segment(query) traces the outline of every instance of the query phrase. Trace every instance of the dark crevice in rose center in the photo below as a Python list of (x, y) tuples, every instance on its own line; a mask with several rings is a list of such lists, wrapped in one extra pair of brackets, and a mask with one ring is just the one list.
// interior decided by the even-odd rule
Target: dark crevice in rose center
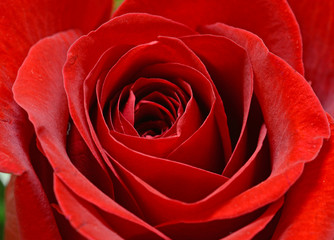
[[(168, 131), (183, 113), (189, 100), (190, 93), (187, 93), (175, 84), (169, 81), (163, 79), (147, 78), (139, 78), (133, 83), (123, 88), (110, 102), (111, 106), (109, 104), (109, 118), (111, 118), (111, 124), (117, 128), (118, 125), (112, 122), (116, 122), (115, 116), (120, 117), (116, 120), (122, 124), (122, 119), (124, 119), (123, 124), (131, 125), (135, 130), (139, 136), (148, 138), (161, 136)], [(124, 128), (119, 128), (114, 130), (122, 132)]]
[(170, 128), (175, 121), (175, 117), (170, 113), (168, 109), (161, 105), (155, 102), (147, 101), (140, 101), (136, 104), (135, 111), (135, 117), (134, 126), (138, 132), (140, 136), (151, 136), (160, 135)]

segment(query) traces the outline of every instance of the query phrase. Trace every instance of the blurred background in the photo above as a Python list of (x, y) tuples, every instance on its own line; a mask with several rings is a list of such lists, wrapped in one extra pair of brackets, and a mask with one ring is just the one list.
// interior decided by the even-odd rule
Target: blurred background
[(2, 181), (0, 181), (0, 230), (1, 232), (0, 239), (4, 239), (1, 237), (3, 236), (4, 224), (5, 219), (4, 198), (4, 191), (5, 187)]
[(5, 187), (8, 183), (10, 179), (10, 174), (2, 173), (0, 173), (0, 239), (3, 239), (3, 235), (5, 218), (5, 203), (4, 205), (5, 200), (4, 199)]
[(115, 9), (125, 0), (115, 0), (114, 3), (115, 3), (114, 8)]

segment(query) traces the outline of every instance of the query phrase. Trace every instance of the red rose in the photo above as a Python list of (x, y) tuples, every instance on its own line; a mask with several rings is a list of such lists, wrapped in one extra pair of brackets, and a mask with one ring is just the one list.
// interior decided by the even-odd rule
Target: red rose
[(0, 4), (1, 96), (0, 127), (0, 171), (13, 173), (6, 195), (6, 239), (329, 239), (334, 237), (334, 141), (332, 137), (334, 106), (332, 100), (334, 53), (333, 4), (329, 1), (250, 1), (186, 0), (180, 1), (126, 0), (109, 21), (111, 3), (107, 1), (37, 1), (33, 5), (27, 2), (3, 0)]

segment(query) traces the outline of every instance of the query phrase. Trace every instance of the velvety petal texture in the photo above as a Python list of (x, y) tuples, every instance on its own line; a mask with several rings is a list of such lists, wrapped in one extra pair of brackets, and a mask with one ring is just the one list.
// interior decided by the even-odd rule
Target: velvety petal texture
[[(334, 215), (334, 199), (333, 201), (334, 187), (331, 183), (334, 181), (333, 164), (334, 160), (333, 153), (333, 136), (329, 140), (325, 141), (323, 148), (317, 157), (313, 162), (306, 164), (304, 172), (302, 176), (289, 192), (286, 199), (287, 202), (284, 207), (280, 223), (277, 228), (274, 239), (293, 239), (298, 238), (303, 239), (331, 239), (334, 235), (334, 225), (333, 221)], [(333, 133), (333, 120), (331, 116), (328, 116), (331, 126), (331, 130)]]
[[(101, 152), (103, 157), (119, 181), (125, 184), (143, 215), (152, 224), (158, 224), (160, 230), (173, 238), (189, 237), (200, 234), (197, 230), (188, 231), (195, 226), (205, 226), (213, 221), (239, 217), (266, 205), (284, 195), (302, 173), (304, 162), (313, 160), (322, 145), (322, 139), (330, 136), (326, 116), (311, 89), (302, 76), (282, 60), (269, 52), (258, 37), (248, 32), (222, 25), (208, 25), (197, 29), (202, 33), (212, 34), (181, 38), (181, 39), (159, 37), (154, 41), (132, 47), (141, 38), (150, 36), (154, 31), (145, 24), (159, 21), (161, 26), (175, 25), (175, 30), (181, 27), (166, 19), (145, 14), (126, 14), (112, 20), (94, 32), (76, 42), (69, 51), (68, 61), (64, 69), (65, 87), (70, 103), (70, 112), (76, 125), (87, 143), (95, 153)], [(198, 192), (209, 194), (191, 198), (193, 189), (186, 185), (180, 196), (181, 185), (175, 186), (169, 181), (165, 184), (172, 171), (178, 180), (175, 167), (182, 163), (184, 179), (194, 178), (186, 174), (190, 166), (212, 171), (218, 167), (211, 169), (187, 160), (193, 154), (185, 146), (197, 146), (199, 159), (207, 159), (206, 163), (216, 158), (210, 154), (215, 147), (211, 144), (207, 147), (211, 150), (200, 156), (200, 148), (205, 146), (202, 142), (196, 143), (195, 136), (206, 126), (214, 127), (216, 123), (223, 136), (225, 131), (224, 118), (233, 116), (218, 111), (224, 110), (220, 96), (224, 96), (226, 104), (232, 101), (224, 91), (228, 83), (223, 83), (233, 76), (226, 71), (230, 68), (222, 64), (223, 70), (214, 65), (217, 61), (209, 48), (204, 51), (198, 46), (213, 44), (222, 48), (236, 48), (241, 53), (246, 52), (243, 63), (250, 62), (255, 76), (254, 88), (255, 93), (253, 107), (260, 105), (260, 110), (248, 120), (250, 125), (254, 117), (265, 122), (268, 129), (268, 140), (263, 144), (267, 131), (262, 127), (259, 149), (254, 158), (258, 161), (269, 161), (268, 151), (258, 151), (262, 148), (270, 148), (272, 152), (271, 159), (272, 171), (268, 179), (255, 187), (244, 185), (245, 181), (235, 179), (241, 172), (221, 186), (211, 189), (212, 193), (202, 190)], [(164, 129), (143, 132), (136, 128), (136, 109), (146, 112), (145, 116), (150, 119), (149, 104), (155, 113), (163, 111), (166, 115), (155, 116), (162, 121), (167, 121), (166, 127), (173, 125), (175, 109), (170, 111), (166, 108), (175, 102), (191, 100), (194, 95), (204, 120), (199, 126), (198, 130), (183, 143), (175, 150), (170, 153), (167, 147), (165, 153), (145, 147), (144, 143), (160, 141), (159, 146), (163, 146), (181, 133), (177, 132), (164, 140)], [(239, 130), (244, 136), (252, 93), (252, 73), (247, 74), (247, 67), (244, 75), (240, 75), (242, 85), (251, 86), (249, 91), (235, 87), (235, 91), (246, 97), (241, 105), (245, 110), (234, 115), (240, 118)], [(186, 92), (185, 98), (178, 94), (174, 100), (165, 106), (141, 101), (137, 99), (155, 92), (167, 96), (173, 91)], [(123, 26), (122, 47), (113, 33), (115, 26)], [(187, 74), (183, 75), (182, 65), (186, 65), (197, 71), (198, 77), (187, 70)], [(95, 60), (81, 57), (80, 51), (90, 56), (103, 55)], [(295, 126), (300, 126), (307, 134), (297, 134)], [(159, 85), (164, 86), (164, 78), (175, 85), (166, 85), (162, 91)], [(148, 34), (132, 37), (137, 31), (147, 31)], [(232, 160), (230, 154), (225, 154), (225, 165)], [(271, 192), (266, 191), (272, 185), (281, 186)], [(219, 234), (212, 232), (212, 237), (225, 236), (222, 230)], [(212, 135), (198, 137), (200, 139), (214, 139)], [(205, 98), (200, 88), (207, 89), (208, 94)], [(278, 118), (272, 112), (279, 112), (285, 118)], [(98, 50), (105, 53), (98, 54), (93, 45), (101, 46)], [(300, 90), (303, 94), (291, 94), (287, 91), (295, 92)], [(140, 87), (142, 95), (138, 95), (135, 89)], [(209, 122), (213, 113), (216, 117), (214, 122)], [(160, 172), (159, 165), (164, 166), (165, 172)], [(188, 35), (186, 28), (182, 27), (186, 30), (178, 34)], [(300, 151), (299, 146), (304, 146), (307, 151)], [(229, 140), (222, 138), (222, 146)], [(181, 148), (179, 157), (174, 153)], [(184, 106), (186, 114), (190, 105)], [(188, 83), (188, 87), (182, 82), (177, 77)], [(135, 139), (140, 145), (131, 144)], [(288, 93), (280, 97), (280, 91)], [(113, 59), (122, 54), (117, 62)], [(124, 205), (127, 200), (123, 199), (120, 203)], [(279, 79), (290, 79), (289, 83)], [(135, 25), (136, 31), (129, 31)], [(104, 42), (108, 42), (108, 46), (103, 47)], [(211, 131), (207, 129), (203, 132), (207, 134)], [(292, 102), (300, 103), (296, 107)], [(181, 87), (178, 91), (173, 86)], [(97, 68), (101, 74), (96, 75)], [(225, 55), (233, 54), (225, 51)], [(235, 150), (241, 148), (240, 143)], [(196, 155), (190, 159), (195, 161)], [(289, 179), (285, 183), (281, 179)], [(218, 159), (224, 159), (224, 154)], [(193, 119), (197, 119), (193, 112)], [(231, 207), (238, 205), (238, 209)], [(199, 89), (197, 83), (202, 85)], [(84, 87), (82, 92), (80, 85)]]
[[(11, 89), (19, 69), (31, 46), (44, 37), (65, 29), (78, 28), (85, 32), (90, 31), (107, 19), (111, 5), (110, 1), (101, 2), (100, 8), (91, 11), (92, 1), (79, 2), (71, 1), (38, 1), (33, 4), (27, 1), (1, 1), (0, 6), (1, 17), (0, 22), (0, 90), (1, 94), (0, 125), (0, 167), (1, 171), (12, 173), (20, 176), (12, 178), (11, 188), (13, 192), (7, 195), (13, 195), (12, 202), (7, 209), (8, 216), (12, 211), (17, 215), (18, 227), (14, 228), (12, 221), (6, 221), (6, 235), (9, 240), (13, 236), (28, 239), (33, 239), (37, 236), (47, 239), (59, 239), (60, 237), (47, 199), (31, 164), (31, 145), (36, 143), (32, 127), (28, 120), (25, 112), (15, 103)], [(91, 12), (91, 17), (87, 18), (87, 11)], [(31, 225), (31, 221), (37, 223)], [(12, 228), (17, 229), (13, 233)]]
[(301, 31), (303, 43), (303, 58), (305, 69), (305, 76), (318, 96), (326, 111), (330, 113), (333, 117), (334, 113), (334, 102), (333, 98), (334, 84), (334, 47), (333, 43), (334, 33), (333, 17), (334, 13), (334, 2), (329, 0), (316, 2), (307, 0), (288, 0), (289, 3), (297, 19)]
[[(70, 181), (73, 184), (77, 183), (76, 187), (79, 187), (78, 191), (84, 191), (89, 194), (82, 186), (82, 175), (76, 176), (77, 182), (72, 174), (79, 174), (67, 157), (65, 143), (68, 124), (68, 110), (66, 102), (65, 92), (62, 83), (62, 66), (65, 60), (68, 46), (79, 36), (77, 32), (70, 31), (57, 34), (52, 37), (43, 39), (31, 50), (30, 54), (20, 69), (17, 79), (14, 86), (14, 96), (16, 100), (28, 113), (29, 117), (33, 124), (38, 138), (41, 143), (42, 149), (56, 173), (58, 172), (66, 181)], [(83, 228), (71, 221), (74, 228), (82, 234), (87, 236), (88, 232)], [(26, 84), (37, 86), (34, 89), (39, 91), (34, 93), (26, 92), (27, 89)], [(51, 56), (58, 57), (58, 66), (55, 59), (50, 66), (47, 58)], [(63, 197), (58, 195), (56, 190), (56, 196), (62, 210), (63, 207)], [(48, 112), (48, 115), (39, 115), (40, 110), (44, 108), (43, 112)], [(67, 205), (64, 205), (64, 213), (66, 217), (66, 213)], [(44, 91), (40, 91), (40, 86), (44, 86)], [(98, 202), (103, 200), (97, 198)], [(57, 117), (58, 113), (62, 118)], [(54, 120), (59, 118), (59, 122)], [(36, 69), (35, 72), (30, 70)], [(63, 52), (63, 55), (58, 53)], [(45, 68), (40, 67), (45, 65)], [(49, 101), (50, 98), (54, 100)]]
[[(59, 113), (63, 116), (68, 115), (63, 91), (57, 91), (57, 89), (62, 89), (62, 81), (61, 67), (65, 60), (68, 46), (79, 36), (79, 32), (69, 31), (69, 32), (58, 34), (52, 37), (41, 40), (30, 50), (29, 54), (25, 60), (18, 73), (17, 79), (14, 85), (14, 95), (17, 102), (28, 112), (31, 121), (36, 121), (30, 110), (34, 111), (36, 115), (41, 110), (49, 113), (54, 119), (59, 118), (54, 115)], [(44, 214), (54, 221), (50, 206), (43, 191), (39, 185), (39, 196), (34, 199), (32, 194), (24, 193), (22, 189), (30, 189), (23, 185), (29, 185), (29, 180), (21, 186), (18, 194), (15, 194), (16, 208), (18, 219), (24, 224), (20, 224), (21, 237), (31, 236), (32, 232), (25, 233), (29, 228), (23, 225), (28, 224), (35, 227), (34, 234), (38, 236), (43, 236), (40, 230), (41, 225), (31, 225), (25, 218), (32, 216), (36, 217), (36, 222), (39, 219), (48, 219), (37, 215), (39, 213)], [(68, 117), (64, 117), (54, 124), (57, 135), (67, 130), (62, 128), (64, 121), (66, 126)], [(44, 209), (41, 209), (39, 205), (32, 203), (38, 199), (44, 199)], [(61, 238), (51, 232), (48, 228), (43, 228), (45, 234), (51, 234), (52, 238)], [(57, 112), (52, 112), (50, 107), (46, 104), (58, 106)], [(16, 185), (20, 182), (20, 179), (24, 179), (19, 176), (14, 180)], [(35, 174), (30, 164), (31, 170), (23, 174)], [(47, 103), (43, 102), (43, 98), (54, 99)], [(24, 200), (24, 204), (20, 203), (18, 197), (23, 194), (21, 202)], [(50, 56), (53, 56), (52, 65), (48, 60)], [(39, 88), (28, 88), (27, 86), (37, 86)], [(23, 213), (17, 212), (20, 210), (29, 212)], [(36, 133), (38, 138), (39, 132), (37, 129)], [(35, 182), (40, 185), (37, 178)], [(34, 205), (37, 209), (31, 209)], [(41, 92), (41, 87), (45, 88)], [(31, 188), (36, 190), (36, 187)], [(57, 136), (49, 137), (53, 138)]]
[[(102, 1), (98, 8), (94, 8), (91, 12), (93, 1), (70, 1), (72, 2), (65, 1), (61, 2), (57, 1), (45, 1), (41, 0), (32, 4), (27, 1), (1, 1), (0, 6), (0, 10), (2, 14), (0, 25), (0, 36), (1, 81), (0, 86), (1, 96), (1, 133), (9, 142), (1, 141), (1, 146), (3, 157), (1, 158), (3, 171), (6, 171), (15, 173), (19, 172), (20, 167), (16, 166), (22, 161), (14, 161), (16, 155), (22, 148), (15, 149), (15, 146), (21, 146), (20, 140), (15, 136), (10, 136), (16, 134), (24, 136), (24, 131), (19, 129), (24, 127), (26, 119), (24, 114), (12, 99), (11, 87), (15, 79), (18, 70), (28, 52), (29, 48), (40, 39), (44, 37), (65, 29), (73, 28), (77, 28), (81, 29), (85, 32), (89, 31), (103, 22), (109, 14), (108, 10), (111, 6), (111, 1)], [(88, 19), (86, 12), (90, 12)]]
[(222, 0), (199, 0), (195, 1), (189, 0), (184, 1), (170, 0), (155, 1), (153, 0), (126, 0), (113, 15), (118, 16), (126, 13), (137, 12), (148, 13), (166, 17), (185, 24), (196, 30), (199, 26), (219, 22), (251, 31), (260, 36), (272, 52), (280, 56), (295, 68), (299, 72), (303, 74), (302, 52), (301, 39), (297, 22), (287, 2), (283, 0), (264, 0), (255, 1), (239, 0), (234, 1)]
[[(332, 19), (321, 18), (322, 6), (310, 14), (317, 23), (329, 22), (328, 36), (324, 28), (316, 29), (302, 11), (307, 1), (290, 1), (291, 7), (286, 0), (224, 1), (213, 0), (179, 1), (126, 0), (114, 14), (110, 15), (111, 2), (101, 0), (99, 4), (88, 1), (59, 3), (38, 1), (36, 7), (20, 1), (15, 5), (19, 11), (10, 10), (1, 21), (9, 26), (14, 17), (18, 19), (6, 36), (0, 37), (0, 49), (5, 67), (1, 70), (1, 101), (4, 107), (0, 111), (0, 169), (14, 174), (6, 192), (7, 211), (6, 239), (270, 239), (330, 239), (333, 235), (333, 140), (333, 120), (329, 113), (331, 88), (329, 83), (330, 69), (318, 63), (331, 61), (331, 54), (320, 48), (320, 43), (330, 43)], [(309, 35), (318, 33), (318, 37), (313, 41)], [(5, 34), (5, 27), (0, 29)]]

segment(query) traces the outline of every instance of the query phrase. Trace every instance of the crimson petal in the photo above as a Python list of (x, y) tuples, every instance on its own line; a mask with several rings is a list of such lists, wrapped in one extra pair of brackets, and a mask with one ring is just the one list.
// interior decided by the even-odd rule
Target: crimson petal
[[(109, 17), (107, 13), (111, 8), (111, 3), (109, 0), (101, 1), (100, 7), (92, 9), (89, 5), (97, 2), (92, 0), (82, 1), (48, 1), (42, 0), (36, 1), (32, 4), (22, 0), (16, 1), (4, 0), (0, 2), (0, 10), (1, 14), (0, 23), (0, 94), (1, 92), (0, 127), (1, 171), (9, 172), (21, 176), (12, 181), (15, 186), (12, 194), (16, 195), (15, 200), (12, 204), (20, 204), (20, 208), (17, 209), (18, 219), (22, 228), (20, 236), (27, 239), (31, 236), (37, 236), (47, 239), (57, 239), (61, 237), (56, 229), (52, 213), (48, 206), (47, 201), (40, 184), (29, 163), (27, 146), (29, 146), (29, 141), (35, 141), (31, 136), (32, 127), (28, 122), (27, 117), (23, 110), (16, 104), (13, 98), (11, 89), (15, 79), (18, 70), (33, 43), (34, 44), (40, 39), (44, 37), (60, 31), (74, 27), (82, 29), (84, 31), (88, 31), (100, 24)], [(7, 214), (10, 215), (11, 208), (7, 208)], [(29, 216), (29, 222), (25, 221), (27, 216)], [(90, 13), (88, 19), (86, 12)], [(59, 19), (60, 11), (62, 16)], [(31, 224), (31, 221), (35, 223), (40, 224)], [(33, 206), (41, 206), (36, 208)], [(8, 194), (11, 194), (9, 189)]]
[(58, 200), (66, 218), (70, 221), (74, 228), (84, 236), (90, 239), (94, 239), (98, 240), (109, 239), (121, 240), (123, 238), (109, 228), (102, 220), (98, 218), (94, 212), (88, 210), (87, 204), (85, 204), (81, 201), (79, 201), (77, 197), (64, 185), (59, 178), (55, 175), (54, 177), (55, 193)]
[[(91, 202), (102, 209), (128, 221), (146, 231), (156, 235), (162, 235), (162, 234), (117, 204), (108, 196), (98, 189), (74, 167), (69, 158), (66, 151), (66, 141), (68, 122), (68, 112), (66, 95), (63, 87), (62, 68), (66, 58), (67, 49), (78, 36), (76, 31), (68, 31), (59, 33), (51, 37), (43, 39), (35, 46), (25, 63), (21, 68), (18, 78), (13, 88), (15, 99), (28, 113), (30, 119), (35, 127), (35, 131), (40, 142), (41, 146), (55, 173), (64, 183), (69, 189), (87, 201)], [(47, 61), (52, 55), (52, 62)], [(35, 214), (26, 214), (23, 216), (30, 216)], [(40, 219), (46, 219), (41, 216)]]
[(327, 111), (334, 116), (334, 45), (334, 22), (333, 18), (334, 14), (334, 2), (330, 0), (321, 1), (303, 0), (288, 0), (289, 3), (297, 19), (301, 31), (303, 43), (303, 57), (305, 69), (305, 76), (315, 91), (326, 111)]
[(282, 198), (270, 205), (266, 211), (257, 219), (253, 222), (237, 231), (234, 232), (225, 238), (223, 239), (226, 240), (238, 240), (251, 239), (259, 232), (264, 228), (265, 228), (268, 223), (272, 220), (275, 215), (282, 206), (284, 201), (283, 202), (283, 198)]
[(26, 122), (26, 116), (21, 109), (13, 100), (11, 88), (19, 68), (32, 45), (42, 38), (60, 31), (72, 28), (78, 28), (85, 32), (91, 30), (109, 18), (112, 2), (109, 0), (99, 0), (98, 6), (94, 0), (77, 0), (73, 1), (61, 0), (38, 0), (32, 3), (22, 0), (15, 1), (7, 0), (0, 1), (0, 10), (1, 14), (0, 23), (0, 83), (1, 102), (0, 119), (0, 135), (1, 139), (0, 143), (1, 155), (1, 170), (18, 174), (23, 171), (24, 166), (19, 166), (22, 160), (16, 156), (21, 156), (22, 139), (16, 136), (25, 136)]
[[(202, 30), (207, 33), (213, 33), (228, 37), (246, 49), (250, 57), (254, 72), (255, 77), (254, 86), (254, 92), (259, 102), (268, 131), (269, 140), (271, 145), (273, 170), (274, 172), (297, 163), (307, 162), (313, 160), (318, 153), (322, 145), (324, 138), (328, 138), (330, 134), (327, 118), (320, 103), (314, 94), (311, 88), (302, 76), (294, 71), (288, 64), (268, 50), (260, 39), (255, 35), (247, 31), (217, 23), (219, 24), (210, 25), (203, 27)], [(303, 134), (299, 133), (301, 127), (303, 130)], [(281, 117), (277, 117), (278, 112)], [(299, 150), (299, 148), (304, 149), (304, 151)]]
[[(225, 168), (223, 174), (228, 177), (232, 176), (234, 172), (241, 167), (247, 156), (247, 151), (246, 147), (251, 148), (247, 142), (247, 135), (249, 135), (249, 126), (246, 126), (250, 109), (253, 92), (253, 71), (248, 57), (244, 49), (239, 46), (232, 41), (222, 36), (202, 35), (195, 36), (189, 36), (180, 38), (186, 43), (186, 45), (194, 51), (205, 64), (216, 87), (223, 101), (227, 116), (229, 128), (233, 145), (236, 145), (232, 155)], [(261, 126), (260, 120), (258, 125)]]
[[(66, 133), (67, 127), (68, 116), (64, 91), (54, 91), (62, 88), (62, 73), (58, 70), (61, 69), (66, 58), (66, 52), (69, 45), (78, 37), (80, 33), (74, 31), (70, 31), (57, 35), (56, 37), (46, 38), (38, 42), (30, 51), (28, 56), (25, 60), (19, 71), (18, 76), (13, 88), (15, 100), (28, 112), (30, 118), (34, 123), (34, 114), (39, 116), (42, 109), (45, 114), (50, 114), (56, 123), (55, 130), (57, 134), (64, 132)], [(24, 189), (29, 189), (28, 186), (32, 184), (36, 185), (36, 190), (32, 189), (31, 192), (37, 191), (41, 191), (38, 187), (39, 181), (37, 184), (35, 179), (30, 179), (30, 181), (26, 182), (26, 187), (21, 186), (22, 187), (21, 192), (17, 192), (15, 196), (17, 200), (21, 199), (21, 194), (25, 192)], [(22, 226), (26, 224), (31, 225), (31, 222), (21, 217), (33, 216), (37, 216), (38, 211), (34, 209), (34, 213), (24, 213), (18, 212), (18, 217)], [(48, 102), (62, 108), (56, 113), (51, 111), (51, 107), (41, 101), (45, 97), (47, 98), (54, 95), (54, 102)], [(23, 175), (31, 176), (35, 176), (31, 169), (30, 171), (15, 179), (16, 185), (27, 179)], [(48, 64), (50, 55), (55, 56), (51, 65), (52, 67)], [(32, 209), (32, 206), (20, 208), (20, 211)], [(51, 78), (48, 76), (52, 76), (55, 81), (51, 81), (47, 84), (43, 83)], [(41, 211), (48, 212), (49, 210), (43, 208)], [(24, 194), (24, 196), (34, 196), (31, 194)], [(60, 113), (61, 119), (56, 115)], [(46, 233), (48, 228), (43, 228)], [(45, 87), (43, 91), (41, 91), (41, 87)], [(50, 206), (44, 203), (42, 206)], [(59, 52), (54, 53), (56, 48)], [(38, 194), (43, 196), (43, 192)], [(51, 217), (54, 214), (49, 213)], [(30, 229), (29, 227), (22, 230)], [(41, 225), (38, 226), (38, 230), (41, 226)], [(40, 198), (45, 201), (41, 196)], [(28, 204), (27, 200), (24, 201)]]
[(246, 29), (258, 35), (265, 43), (271, 51), (284, 59), (301, 74), (303, 74), (302, 51), (302, 43), (299, 28), (295, 18), (289, 6), (285, 0), (255, 0), (251, 1), (245, 0), (199, 0), (195, 1), (191, 0), (162, 0), (158, 1), (152, 0), (126, 0), (116, 11), (113, 16), (118, 16), (126, 13), (137, 12), (148, 13), (165, 17), (187, 25), (194, 29), (201, 25), (212, 24), (217, 22), (221, 22), (229, 25)]
[[(183, 25), (161, 17), (144, 14), (128, 14), (113, 19), (96, 30), (78, 40), (69, 50), (68, 60), (64, 67), (64, 75), (65, 89), (68, 97), (71, 117), (90, 149), (96, 154), (95, 148), (95, 144), (92, 138), (89, 125), (85, 119), (86, 113), (85, 105), (80, 103), (86, 101), (84, 94), (92, 95), (91, 88), (83, 89), (84, 81), (96, 64), (103, 53), (114, 46), (123, 45), (134, 45), (155, 40), (159, 33), (168, 36), (181, 36), (193, 33), (193, 31)], [(95, 86), (94, 82), (90, 81), (89, 86)], [(89, 55), (89, 58), (82, 56), (82, 53)], [(118, 50), (115, 51), (122, 52), (123, 49)]]
[[(320, 149), (323, 143), (324, 138), (328, 138), (330, 134), (326, 116), (318, 100), (309, 85), (305, 82), (304, 78), (281, 59), (275, 55), (269, 52), (260, 39), (254, 35), (244, 30), (234, 28), (221, 24), (214, 24), (201, 30), (210, 33), (220, 34), (227, 36), (246, 48), (253, 66), (255, 77), (254, 86), (255, 94), (259, 101), (265, 122), (268, 129), (268, 134), (270, 149), (272, 156), (272, 172), (269, 178), (254, 187), (227, 201), (222, 203), (219, 199), (224, 197), (223, 192), (218, 192), (210, 197), (194, 205), (194, 209), (206, 206), (208, 210), (215, 201), (219, 201), (219, 206), (213, 210), (214, 212), (209, 219), (220, 219), (231, 215), (235, 216), (247, 213), (255, 210), (278, 199), (283, 196), (296, 180), (301, 176), (303, 169), (305, 163), (314, 160)], [(281, 113), (281, 118), (277, 118), (277, 112)], [(192, 221), (198, 217), (198, 215), (191, 217)], [(300, 128), (303, 128), (303, 134), (300, 133)], [(273, 185), (277, 187), (268, 190)], [(282, 96), (281, 92), (287, 93)], [(289, 78), (289, 82), (284, 80)], [(303, 94), (295, 94), (299, 92)]]
[(333, 221), (334, 217), (334, 184), (334, 136), (334, 122), (332, 118), (328, 116), (331, 127), (332, 135), (328, 141), (325, 141), (323, 148), (315, 160), (305, 165), (305, 168), (302, 176), (289, 191), (286, 196), (286, 203), (285, 203), (280, 221), (273, 239), (308, 239), (312, 240), (321, 239), (331, 239), (334, 235), (334, 225)]

